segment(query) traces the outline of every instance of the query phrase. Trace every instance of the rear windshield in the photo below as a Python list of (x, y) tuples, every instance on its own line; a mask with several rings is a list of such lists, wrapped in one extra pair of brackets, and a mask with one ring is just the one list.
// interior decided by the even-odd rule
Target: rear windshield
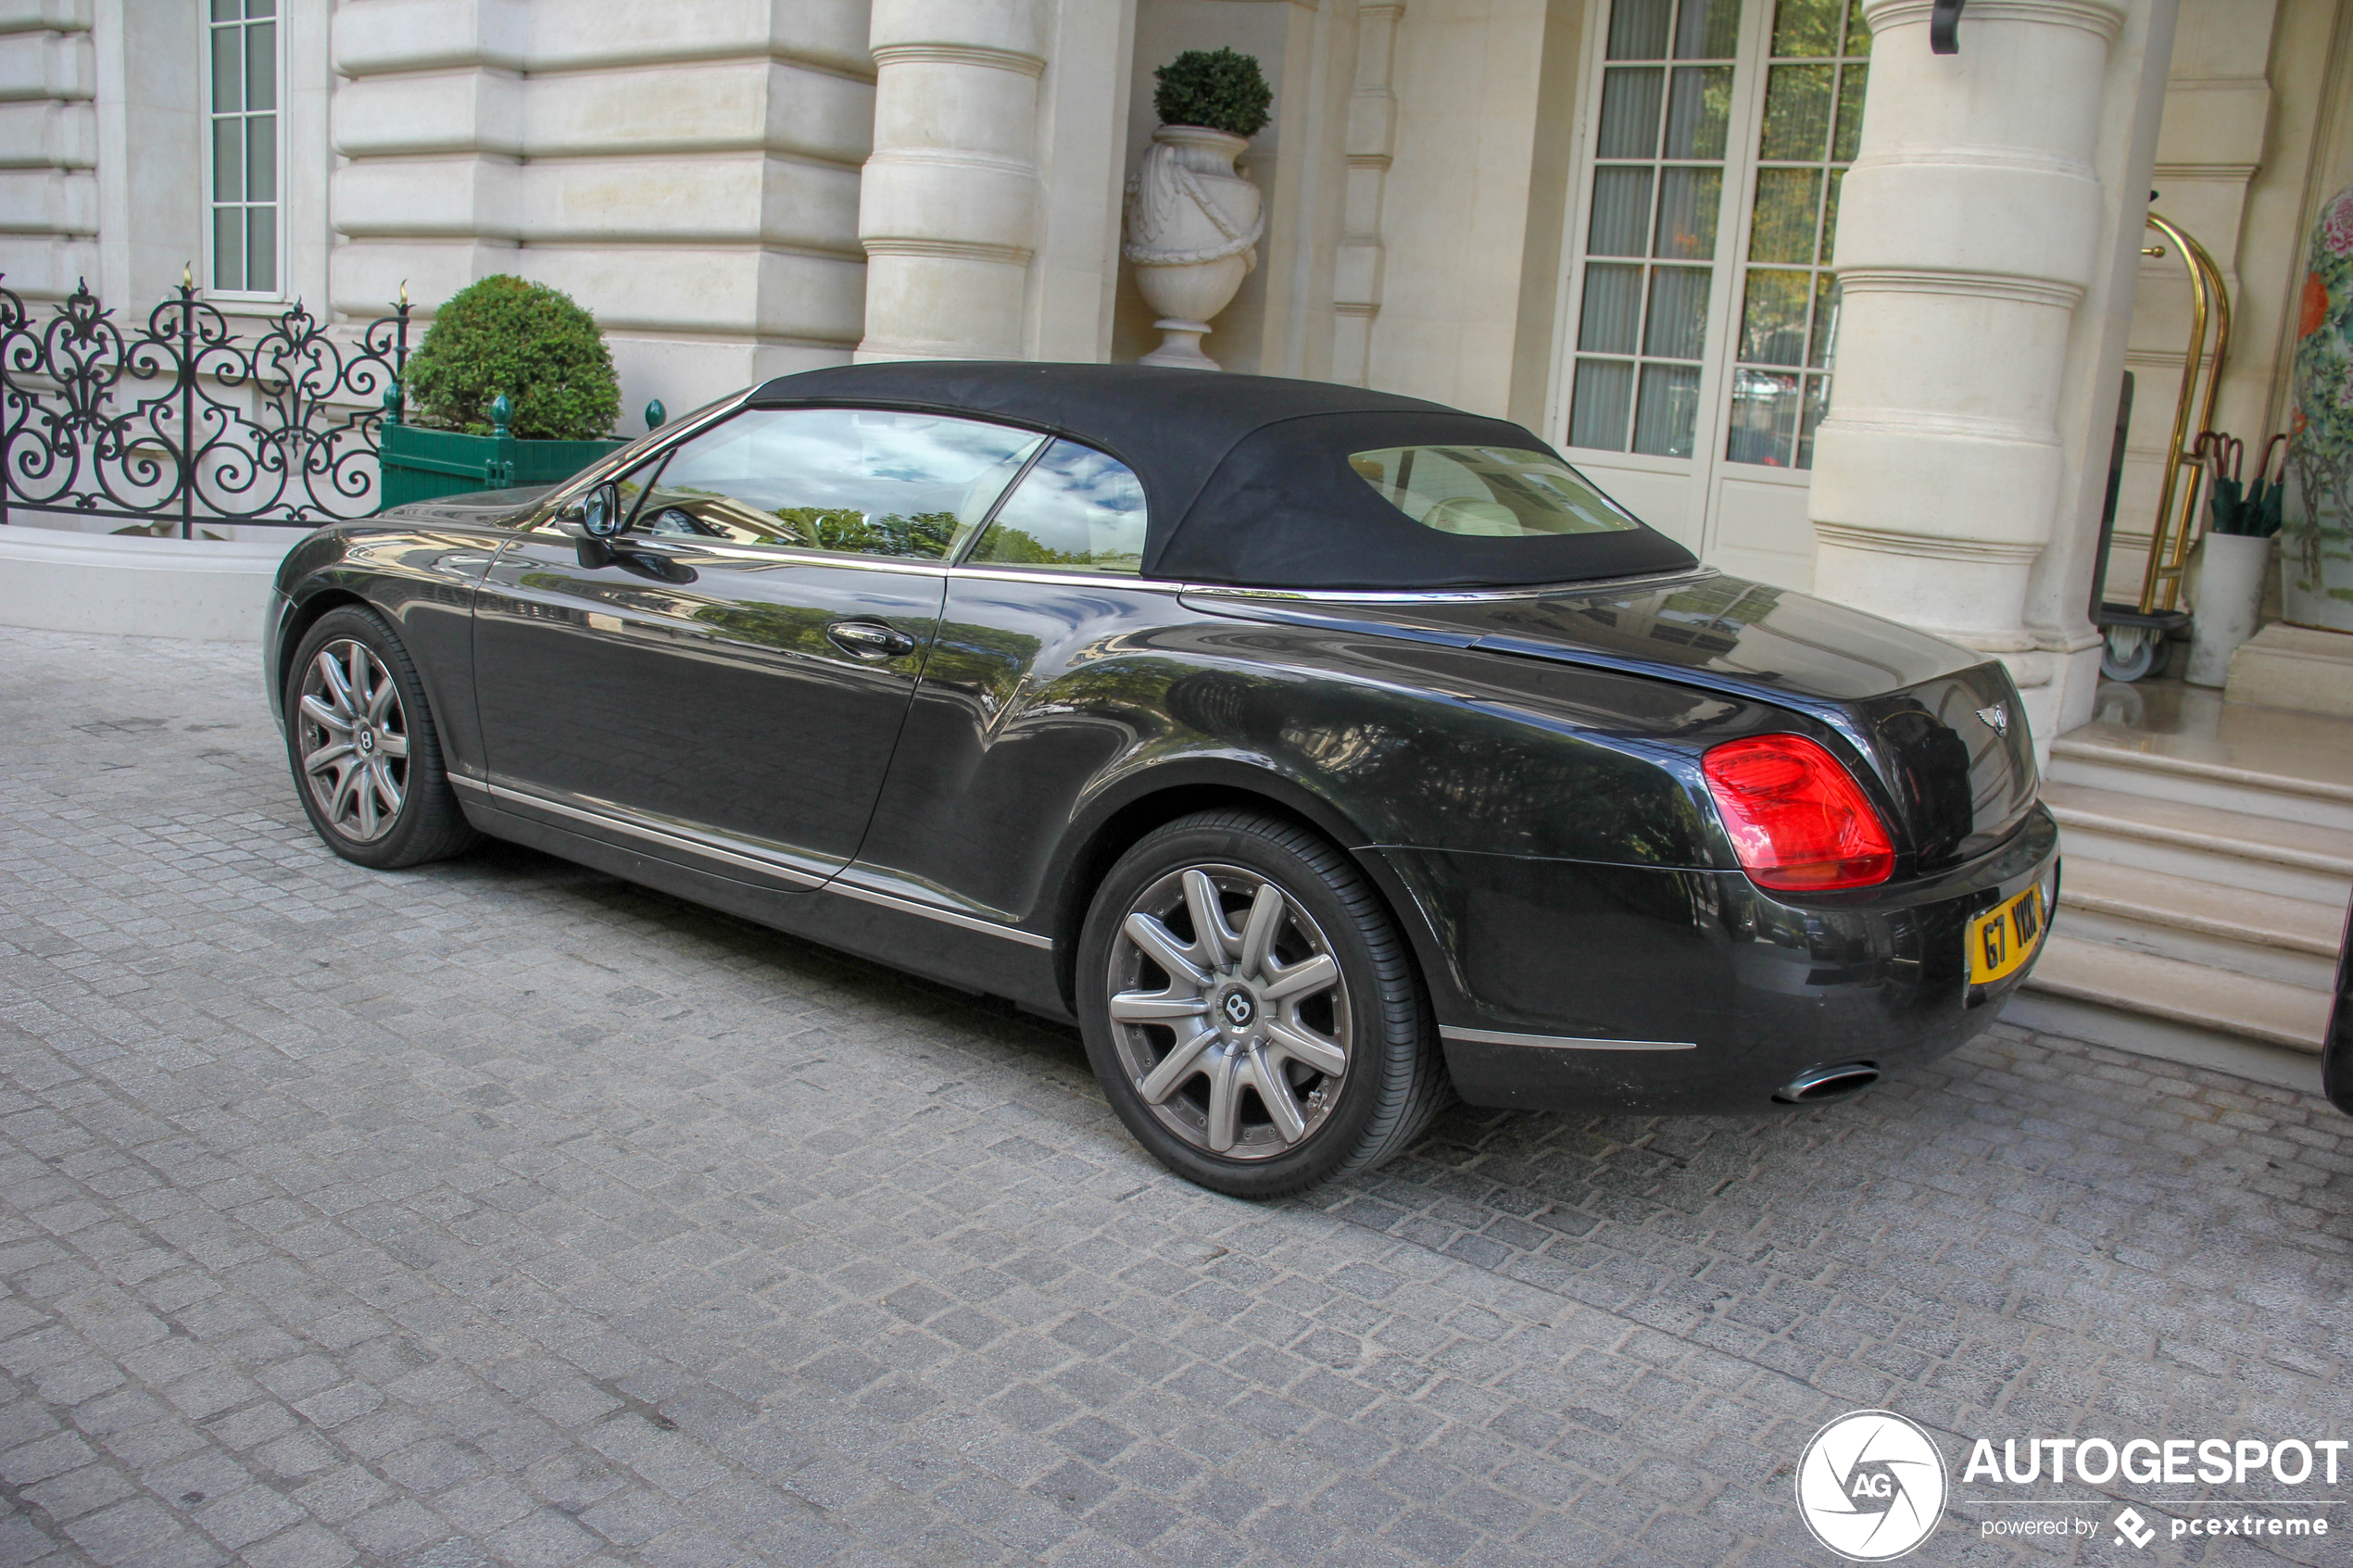
[(1378, 494), (1416, 523), (1441, 533), (1491, 537), (1520, 537), (1624, 532), (1642, 526), (1559, 460), (1541, 451), (1508, 447), (1433, 445), (1390, 447), (1351, 453), (1350, 467)]

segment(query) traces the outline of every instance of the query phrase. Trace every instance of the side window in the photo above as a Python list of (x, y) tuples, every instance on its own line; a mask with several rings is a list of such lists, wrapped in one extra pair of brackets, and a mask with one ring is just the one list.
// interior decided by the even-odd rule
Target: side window
[(622, 482), (624, 508), (634, 507), (632, 530), (638, 533), (929, 560), (947, 559), (975, 528), (1043, 437), (975, 420), (891, 411), (855, 409), (750, 409), (673, 448), (660, 467), (636, 470)]
[(1066, 441), (1056, 440), (1003, 505), (968, 559), (974, 563), (1039, 566), (1133, 575), (1139, 571), (1146, 530), (1145, 495), (1131, 470), (1103, 454)]

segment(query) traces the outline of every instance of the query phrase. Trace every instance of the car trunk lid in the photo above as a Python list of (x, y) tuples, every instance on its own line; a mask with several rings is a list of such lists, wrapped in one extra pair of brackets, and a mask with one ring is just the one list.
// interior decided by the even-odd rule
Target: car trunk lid
[(1802, 593), (1709, 572), (1622, 584), (1407, 599), (1346, 599), (1221, 593), (1187, 595), (1205, 607), (1281, 619), (1348, 625), (1509, 655), (1661, 678), (1802, 711), (1837, 731), (1864, 756), (1920, 872), (1969, 859), (2008, 836), (2032, 807), (2039, 785), (2027, 723), (2014, 685), (2004, 667), (1957, 645)]

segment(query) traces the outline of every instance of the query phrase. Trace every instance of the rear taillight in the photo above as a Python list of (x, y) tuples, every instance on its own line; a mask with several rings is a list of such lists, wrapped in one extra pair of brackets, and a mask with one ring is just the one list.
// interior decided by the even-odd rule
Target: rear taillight
[(1736, 853), (1748, 876), (1760, 886), (1783, 891), (1822, 891), (1875, 884), (1889, 878), (1895, 858), (1887, 829), (1853, 775), (1818, 744), (1795, 734), (1768, 734), (1727, 742), (1709, 750), (1702, 759), (1705, 775)]

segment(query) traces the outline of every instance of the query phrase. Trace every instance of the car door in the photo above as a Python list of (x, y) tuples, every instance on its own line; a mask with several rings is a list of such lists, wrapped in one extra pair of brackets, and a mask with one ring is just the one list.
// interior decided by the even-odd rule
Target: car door
[(1148, 516), (1141, 482), (1113, 457), (1059, 438), (1030, 467), (950, 574), (944, 617), (869, 833), (847, 881), (947, 906), (981, 920), (1021, 922), (1035, 916), (1043, 875), (1082, 794), (1115, 760), (1151, 744), (1166, 674), (1151, 667), (1151, 634), (1180, 611), (1171, 585), (1139, 582)]
[(795, 882), (827, 878), (857, 851), (938, 621), (947, 559), (1041, 442), (1032, 433), (975, 421), (880, 410), (752, 408), (698, 433), (619, 482), (618, 533), (592, 538), (564, 508), (507, 544), (491, 568), (476, 606), (476, 687), (490, 780), (500, 805), (629, 835), (650, 852)]

